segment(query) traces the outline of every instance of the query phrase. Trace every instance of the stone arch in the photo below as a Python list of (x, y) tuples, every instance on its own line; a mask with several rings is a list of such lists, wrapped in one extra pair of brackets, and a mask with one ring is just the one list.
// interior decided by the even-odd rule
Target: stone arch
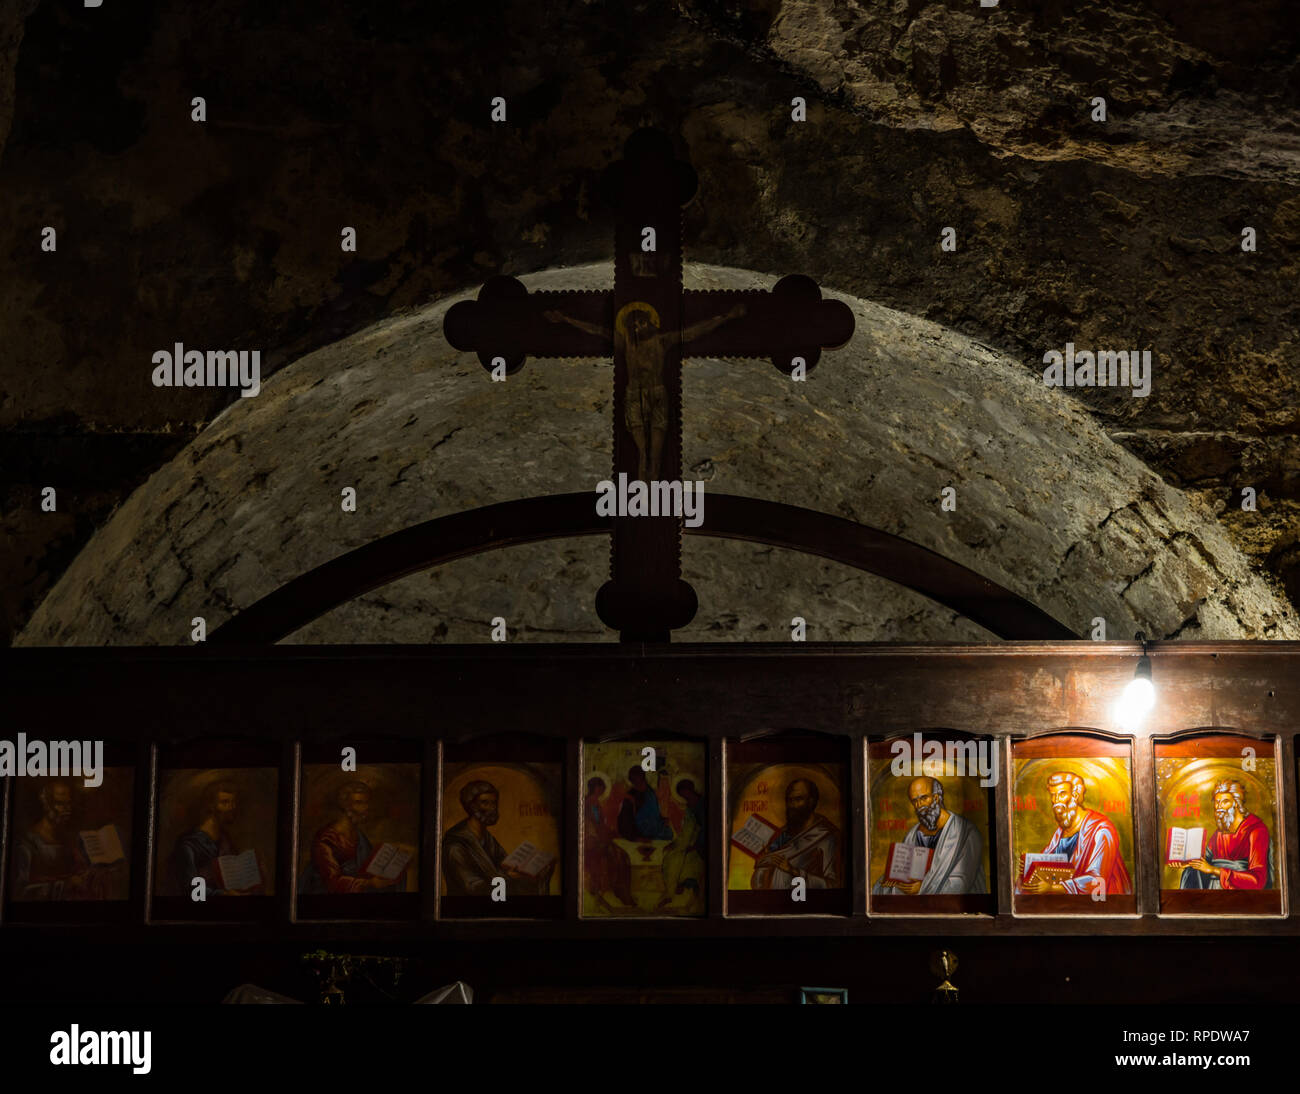
[[(686, 472), (715, 491), (783, 501), (858, 521), (910, 540), (1008, 587), (1081, 634), (1105, 617), (1111, 637), (1280, 638), (1300, 635), (1290, 612), (1208, 513), (1108, 438), (1087, 412), (1018, 361), (939, 325), (826, 289), (854, 309), (858, 331), (848, 346), (827, 355), (806, 383), (795, 384), (764, 362), (704, 360), (686, 364), (684, 446)], [(260, 396), (236, 401), (130, 497), (88, 544), (37, 610), (17, 644), (177, 644), (189, 642), (189, 619), (203, 614), (209, 629), (296, 576), (350, 549), (434, 516), (519, 497), (589, 489), (609, 472), (610, 365), (600, 361), (534, 361), (504, 384), (491, 384), (473, 356), (452, 350), (440, 334), (445, 309), (477, 288), (375, 325), (288, 365), (264, 383)], [(591, 606), (607, 567), (607, 542), (586, 539), (515, 547), (405, 578), (339, 608), (291, 636), (294, 642), (481, 641), (493, 616), (506, 616), (514, 640), (612, 640)], [(786, 639), (791, 616), (809, 619), (809, 640), (988, 640), (988, 632), (917, 595), (834, 563), (750, 544), (687, 539), (684, 572), (700, 594), (702, 609), (680, 640)], [(690, 288), (769, 288), (777, 278), (742, 270), (687, 264)], [(603, 263), (527, 275), (530, 288), (603, 288), (613, 269)], [(938, 499), (945, 486), (956, 488), (957, 511), (943, 512)], [(357, 513), (340, 510), (340, 490), (357, 488)]]

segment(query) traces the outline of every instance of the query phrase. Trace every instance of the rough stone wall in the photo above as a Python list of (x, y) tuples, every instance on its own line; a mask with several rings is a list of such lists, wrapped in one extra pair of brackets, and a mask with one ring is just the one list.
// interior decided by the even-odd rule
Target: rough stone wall
[[(1164, 482), (1106, 434), (1078, 404), (1030, 377), (1019, 362), (928, 321), (843, 295), (856, 314), (857, 330), (849, 346), (827, 354), (806, 383), (793, 383), (764, 362), (692, 361), (685, 366), (684, 465), (711, 490), (789, 502), (874, 525), (951, 557), (1032, 600), (1082, 634), (1102, 615), (1112, 634), (1188, 638), (1295, 637), (1300, 625), (1204, 507)], [(283, 583), (345, 551), (428, 518), (510, 498), (593, 488), (608, 473), (612, 369), (604, 361), (533, 362), (504, 384), (493, 384), (472, 355), (457, 353), (441, 337), (442, 316), (460, 294), (310, 354), (278, 373), (256, 398), (239, 400), (129, 499), (79, 556), (21, 634), (20, 644), (187, 643), (192, 615), (203, 615), (211, 628)], [(508, 549), (407, 578), (332, 612), (292, 637), (309, 642), (487, 641), (492, 616), (505, 616), (516, 637), (534, 641), (612, 639), (595, 618), (591, 600), (606, 575), (607, 543), (600, 537)], [(701, 611), (681, 639), (788, 639), (791, 616), (805, 616), (814, 640), (988, 640), (983, 631), (920, 597), (839, 566), (777, 550), (686, 537), (685, 570), (701, 595)], [(605, 288), (612, 282), (612, 266), (600, 264), (528, 276), (531, 288)], [(688, 288), (770, 288), (773, 277), (690, 264)], [(341, 489), (357, 488), (357, 513), (341, 512)], [(957, 511), (942, 512), (939, 492), (956, 487)]]
[[(220, 412), (229, 394), (149, 387), (149, 354), (170, 343), (263, 349), (267, 369), (492, 275), (608, 259), (612, 230), (595, 192), (599, 173), (635, 126), (653, 123), (680, 135), (702, 178), (699, 197), (686, 213), (688, 258), (779, 273), (796, 271), (999, 347), (1032, 376), (1046, 347), (1148, 346), (1157, 356), (1156, 387), (1148, 400), (1098, 388), (1072, 396), (1117, 440), (1173, 485), (1199, 497), (1274, 585), (1300, 604), (1300, 298), (1300, 86), (1296, 58), (1300, 29), (1291, 0), (1101, 0), (1086, 4), (1009, 0), (982, 10), (971, 0), (679, 0), (675, 3), (495, 0), (459, 5), (410, 0), (322, 0), (310, 7), (241, 0), (190, 0), (82, 8), (49, 0), (0, 4), (0, 285), (0, 472), (0, 635), (11, 635), (106, 516)], [(485, 104), (498, 93), (509, 99), (510, 124), (492, 127)], [(58, 256), (39, 252), (41, 225), (59, 226)], [(60, 487), (59, 513), (38, 512), (40, 487)], [(358, 253), (339, 253), (341, 226), (358, 228)], [(1090, 122), (1088, 100), (1107, 96), (1109, 122)], [(208, 123), (190, 121), (191, 95), (208, 97)], [(942, 225), (958, 229), (957, 253), (937, 250)], [(807, 123), (788, 121), (792, 96), (809, 99)], [(1259, 253), (1239, 251), (1242, 226), (1258, 229)], [(1258, 512), (1240, 511), (1241, 487), (1259, 490)], [(486, 24), (498, 64), (482, 64)]]

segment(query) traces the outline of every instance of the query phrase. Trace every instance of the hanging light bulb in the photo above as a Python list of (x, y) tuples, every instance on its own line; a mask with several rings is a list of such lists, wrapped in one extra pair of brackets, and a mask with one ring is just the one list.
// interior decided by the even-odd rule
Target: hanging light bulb
[(1116, 706), (1116, 719), (1122, 728), (1131, 732), (1139, 729), (1154, 706), (1156, 697), (1155, 689), (1151, 677), (1151, 663), (1148, 655), (1144, 632), (1139, 632), (1134, 636), (1141, 644), (1142, 652), (1135, 670), (1134, 677), (1126, 686)]

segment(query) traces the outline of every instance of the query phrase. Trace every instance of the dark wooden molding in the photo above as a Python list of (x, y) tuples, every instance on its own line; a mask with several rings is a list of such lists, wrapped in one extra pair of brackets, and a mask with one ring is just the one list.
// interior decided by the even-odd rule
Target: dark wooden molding
[[(14, 648), (0, 651), (0, 671), (10, 723), (16, 730), (56, 725), (110, 739), (176, 741), (238, 727), (242, 736), (310, 741), (343, 733), (425, 738), (488, 735), (519, 727), (520, 709), (533, 711), (528, 731), (552, 736), (597, 738), (672, 728), (685, 736), (744, 738), (762, 730), (804, 727), (831, 734), (890, 736), (938, 725), (967, 733), (1022, 737), (1054, 730), (1116, 735), (1112, 707), (1137, 661), (1137, 644), (1081, 642), (925, 646), (803, 644), (737, 645), (641, 645), (311, 646), (152, 648)], [(1152, 647), (1153, 673), (1160, 698), (1143, 735), (1163, 736), (1194, 729), (1291, 737), (1300, 721), (1300, 643), (1169, 643)]]

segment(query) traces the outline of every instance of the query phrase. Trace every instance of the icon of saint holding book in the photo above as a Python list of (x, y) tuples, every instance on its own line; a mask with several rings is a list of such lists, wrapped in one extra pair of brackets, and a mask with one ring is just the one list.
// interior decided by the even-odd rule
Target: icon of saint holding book
[[(1269, 831), (1262, 819), (1246, 809), (1244, 785), (1238, 780), (1222, 780), (1215, 785), (1212, 800), (1216, 827), (1206, 840), (1204, 829), (1172, 830), (1167, 856), (1170, 863), (1185, 862), (1178, 886), (1182, 889), (1271, 889), (1274, 883)], [(1179, 853), (1175, 853), (1175, 834), (1181, 834)]]
[(60, 778), (44, 782), (37, 795), (42, 816), (30, 826), (15, 846), (14, 899), (22, 901), (113, 899), (126, 863), (116, 825), (109, 824), (97, 831), (78, 832), (74, 819), (74, 791), (71, 783)]
[(1107, 896), (1133, 893), (1132, 884), (1121, 853), (1117, 827), (1107, 816), (1083, 806), (1086, 787), (1083, 779), (1073, 772), (1061, 771), (1049, 776), (1047, 787), (1057, 828), (1042, 853), (1025, 855), (1018, 891), (1030, 894), (1058, 893)]
[(446, 831), (443, 837), (443, 874), (449, 895), (489, 896), (496, 877), (504, 878), (507, 895), (547, 895), (557, 858), (526, 841), (509, 854), (489, 830), (499, 820), (499, 792), (492, 783), (482, 779), (468, 782), (460, 791), (459, 798), (466, 817)]
[(911, 779), (908, 788), (908, 798), (917, 818), (900, 843), (891, 844), (885, 872), (871, 889), (874, 895), (896, 894), (913, 895), (988, 893), (982, 860), (983, 838), (975, 824), (945, 807), (943, 785), (937, 778), (922, 776)]
[(204, 878), (206, 896), (229, 896), (260, 895), (264, 890), (255, 850), (249, 848), (240, 853), (233, 834), (239, 811), (239, 790), (233, 782), (218, 780), (206, 785), (201, 798), (199, 823), (177, 840), (172, 857), (173, 878), (179, 892), (186, 894), (192, 893), (193, 878)]
[(786, 824), (771, 837), (756, 860), (751, 880), (751, 888), (755, 890), (790, 889), (795, 878), (802, 878), (809, 889), (834, 889), (841, 887), (841, 840), (839, 828), (817, 810), (820, 794), (816, 781), (800, 777), (787, 784), (785, 796)]
[(333, 895), (367, 893), (382, 890), (407, 891), (407, 867), (414, 856), (414, 848), (385, 842), (376, 847), (362, 826), (370, 814), (371, 788), (365, 781), (354, 779), (343, 784), (336, 792), (337, 817), (320, 828), (314, 836), (310, 859), (299, 890), (305, 894), (328, 894)]

